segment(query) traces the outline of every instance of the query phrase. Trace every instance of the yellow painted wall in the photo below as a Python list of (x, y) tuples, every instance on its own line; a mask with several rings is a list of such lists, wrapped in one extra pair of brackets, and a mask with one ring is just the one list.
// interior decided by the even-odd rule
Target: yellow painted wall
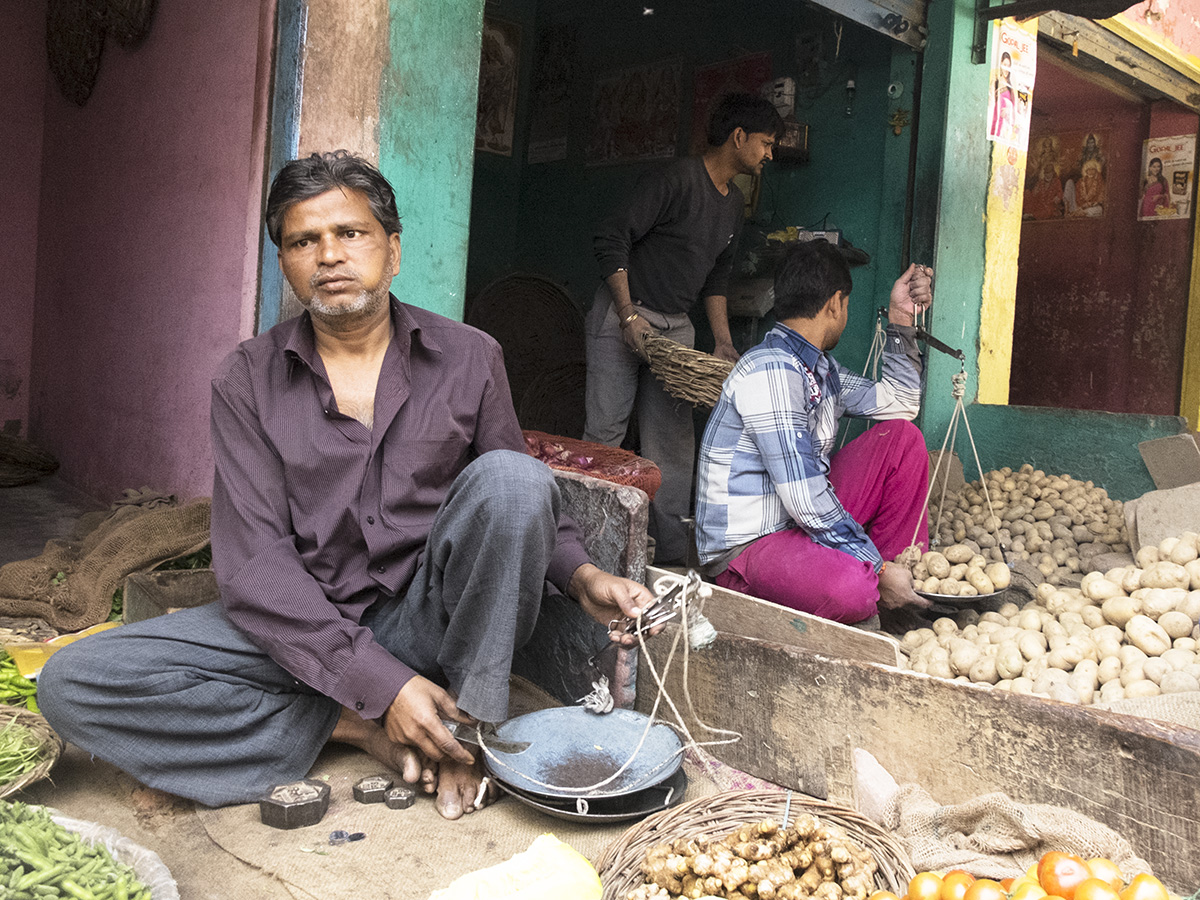
[[(979, 342), (979, 374), (978, 403), (1007, 405), (1012, 354), (1012, 335), (1014, 322), (1023, 193), (1027, 152), (993, 142), (985, 217), (985, 259)], [(1037, 41), (1037, 19), (1018, 23)], [(1036, 81), (1033, 98), (1036, 104)]]

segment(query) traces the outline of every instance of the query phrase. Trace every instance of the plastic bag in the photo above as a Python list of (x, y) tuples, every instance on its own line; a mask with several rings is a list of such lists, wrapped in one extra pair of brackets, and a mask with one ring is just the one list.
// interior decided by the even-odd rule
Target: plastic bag
[(499, 864), (458, 878), (449, 887), (433, 892), (428, 900), (565, 900), (600, 900), (603, 890), (599, 876), (589, 861), (570, 846), (560, 841), (552, 834), (547, 833), (536, 838), (528, 849)]

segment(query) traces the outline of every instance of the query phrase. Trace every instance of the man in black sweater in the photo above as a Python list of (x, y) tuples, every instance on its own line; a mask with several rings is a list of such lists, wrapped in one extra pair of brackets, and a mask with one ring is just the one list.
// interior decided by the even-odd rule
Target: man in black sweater
[(701, 297), (715, 340), (714, 355), (732, 362), (738, 358), (728, 327), (726, 292), (745, 201), (733, 177), (760, 174), (784, 128), (782, 120), (770, 101), (752, 94), (730, 94), (715, 106), (707, 133), (709, 147), (702, 156), (685, 158), (648, 172), (638, 180), (631, 200), (602, 223), (593, 241), (603, 280), (587, 319), (586, 440), (617, 447), (624, 441), (630, 417), (636, 407), (641, 455), (657, 463), (662, 472), (662, 483), (652, 503), (651, 531), (657, 542), (656, 562), (667, 565), (682, 563), (687, 557), (687, 534), (681, 519), (690, 513), (694, 460), (694, 429), (690, 404), (673, 399), (651, 373), (640, 348), (643, 336), (651, 330), (688, 347), (694, 345), (694, 328), (687, 313)]

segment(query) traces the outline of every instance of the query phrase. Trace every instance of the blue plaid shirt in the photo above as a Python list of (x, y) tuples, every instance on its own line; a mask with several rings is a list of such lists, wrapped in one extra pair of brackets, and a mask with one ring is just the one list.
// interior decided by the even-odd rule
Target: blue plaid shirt
[(846, 414), (863, 418), (912, 420), (919, 411), (921, 364), (913, 327), (888, 325), (882, 361), (883, 375), (880, 383), (851, 372), (785, 325), (777, 323), (760, 344), (743, 355), (725, 381), (722, 392), (705, 429), (699, 454), (696, 519), (700, 561), (718, 572), (747, 543), (785, 528), (800, 527), (819, 544), (848, 553), (880, 569), (881, 555), (861, 526), (844, 510), (827, 478), (841, 415)]

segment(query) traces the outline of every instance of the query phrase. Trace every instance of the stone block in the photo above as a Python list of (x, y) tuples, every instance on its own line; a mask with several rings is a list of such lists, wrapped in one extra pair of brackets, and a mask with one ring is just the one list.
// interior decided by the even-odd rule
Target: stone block
[(1157, 544), (1167, 537), (1177, 537), (1186, 531), (1200, 532), (1200, 483), (1170, 489), (1151, 491), (1125, 504), (1126, 522), (1132, 550), (1136, 552), (1140, 547)]

